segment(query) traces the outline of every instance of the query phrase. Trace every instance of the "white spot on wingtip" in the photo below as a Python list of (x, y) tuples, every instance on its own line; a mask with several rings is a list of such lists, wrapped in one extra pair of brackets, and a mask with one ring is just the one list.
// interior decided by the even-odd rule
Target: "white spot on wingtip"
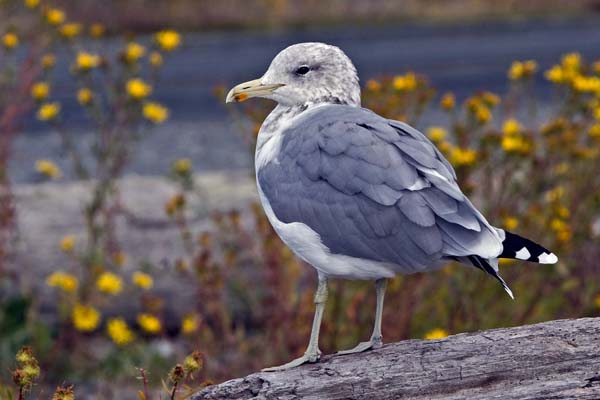
[(554, 264), (558, 262), (558, 260), (557, 256), (553, 253), (548, 254), (544, 252), (538, 256), (539, 263), (544, 264)]
[(513, 293), (509, 287), (505, 286), (504, 287), (505, 290), (511, 298), (513, 300), (515, 299)]
[(531, 255), (527, 248), (525, 247), (522, 248), (522, 249), (516, 252), (516, 258), (522, 260), (528, 260), (531, 256)]

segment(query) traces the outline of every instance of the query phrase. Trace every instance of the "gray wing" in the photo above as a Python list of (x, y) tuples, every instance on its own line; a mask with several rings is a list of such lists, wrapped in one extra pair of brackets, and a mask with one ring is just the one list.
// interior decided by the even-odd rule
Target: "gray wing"
[(277, 161), (268, 163), (257, 172), (259, 183), (277, 218), (285, 223), (298, 222), (304, 223), (319, 234), (322, 241), (333, 253), (397, 264), (415, 271), (431, 268), (433, 263), (443, 257), (476, 255), (486, 258), (496, 257), (501, 251), (501, 241), (496, 232), (462, 193), (456, 182), (456, 176), (450, 164), (423, 134), (403, 123), (385, 119), (366, 109), (332, 104), (309, 111), (284, 132)]

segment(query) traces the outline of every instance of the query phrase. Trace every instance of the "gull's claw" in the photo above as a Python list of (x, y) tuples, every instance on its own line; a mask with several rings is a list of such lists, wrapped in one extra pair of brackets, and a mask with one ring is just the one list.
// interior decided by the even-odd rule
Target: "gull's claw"
[(355, 347), (351, 349), (346, 350), (337, 352), (336, 355), (345, 355), (358, 353), (363, 352), (368, 350), (382, 347), (383, 344), (381, 336), (377, 338), (371, 338), (371, 340), (367, 342), (361, 342)]
[(303, 364), (308, 363), (314, 363), (318, 362), (321, 356), (322, 352), (318, 350), (313, 353), (306, 353), (302, 356), (285, 364), (278, 366), (273, 367), (265, 368), (260, 371), (265, 372), (270, 372), (281, 371), (289, 369), (294, 368)]

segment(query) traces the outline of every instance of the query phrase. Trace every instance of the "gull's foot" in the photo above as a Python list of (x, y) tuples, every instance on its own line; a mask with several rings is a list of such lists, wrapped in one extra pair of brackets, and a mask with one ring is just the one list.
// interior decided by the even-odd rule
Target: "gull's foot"
[(301, 365), (307, 363), (314, 363), (318, 362), (321, 356), (322, 352), (318, 349), (316, 352), (306, 353), (302, 356), (285, 364), (278, 366), (273, 367), (265, 368), (260, 371), (265, 372), (270, 372), (281, 371), (293, 368)]
[(361, 342), (355, 347), (351, 349), (337, 352), (336, 355), (345, 355), (358, 353), (363, 352), (368, 350), (382, 347), (383, 343), (382, 341), (382, 337), (377, 337), (375, 338), (371, 338), (371, 340), (367, 342)]

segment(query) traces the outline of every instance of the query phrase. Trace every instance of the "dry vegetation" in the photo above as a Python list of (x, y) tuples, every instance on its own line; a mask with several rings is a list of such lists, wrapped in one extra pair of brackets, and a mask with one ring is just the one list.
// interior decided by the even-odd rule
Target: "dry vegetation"
[(56, 4), (68, 9), (79, 20), (90, 23), (100, 20), (113, 31), (151, 31), (166, 26), (175, 26), (182, 30), (197, 30), (248, 27), (270, 28), (338, 23), (375, 23), (401, 21), (457, 21), (487, 19), (512, 19), (526, 17), (550, 16), (587, 15), (600, 9), (600, 0), (532, 0), (528, 1), (508, 0), (501, 1), (489, 0), (337, 0), (329, 1), (311, 0), (305, 1), (267, 0), (115, 0), (98, 2), (94, 0), (57, 0)]

